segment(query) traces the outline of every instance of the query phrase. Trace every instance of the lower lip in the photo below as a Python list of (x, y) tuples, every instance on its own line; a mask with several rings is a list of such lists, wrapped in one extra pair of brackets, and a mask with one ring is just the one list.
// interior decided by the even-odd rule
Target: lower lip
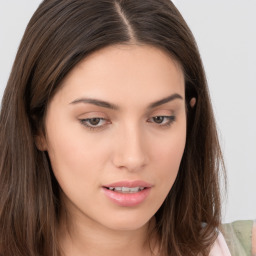
[(148, 196), (150, 192), (151, 188), (147, 188), (141, 191), (134, 193), (122, 193), (113, 191), (106, 188), (103, 188), (103, 190), (106, 196), (113, 202), (120, 206), (129, 207), (136, 206), (142, 203)]

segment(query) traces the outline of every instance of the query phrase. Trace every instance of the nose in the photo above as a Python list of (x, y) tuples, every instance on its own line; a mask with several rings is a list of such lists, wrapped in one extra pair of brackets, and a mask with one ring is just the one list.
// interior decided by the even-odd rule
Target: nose
[(120, 132), (113, 143), (115, 144), (115, 151), (113, 157), (113, 164), (118, 168), (126, 169), (131, 172), (136, 172), (142, 170), (146, 166), (148, 161), (146, 139), (142, 131), (137, 127), (132, 126), (127, 127)]

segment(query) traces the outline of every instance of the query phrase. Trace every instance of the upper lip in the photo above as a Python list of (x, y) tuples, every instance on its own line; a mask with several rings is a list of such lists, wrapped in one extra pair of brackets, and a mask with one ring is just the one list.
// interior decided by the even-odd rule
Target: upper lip
[(127, 188), (140, 187), (148, 188), (152, 187), (152, 184), (148, 183), (144, 181), (138, 180), (134, 181), (120, 181), (109, 184), (103, 185), (103, 187), (129, 187)]

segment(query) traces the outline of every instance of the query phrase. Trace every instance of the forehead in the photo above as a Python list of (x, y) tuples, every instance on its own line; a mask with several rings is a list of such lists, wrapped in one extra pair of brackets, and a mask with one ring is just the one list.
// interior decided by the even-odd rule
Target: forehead
[(77, 97), (110, 98), (113, 102), (117, 102), (128, 97), (132, 100), (143, 101), (143, 99), (153, 101), (173, 93), (178, 93), (184, 96), (184, 76), (180, 65), (174, 60), (167, 53), (160, 49), (153, 46), (145, 45), (112, 45), (99, 50), (93, 53), (80, 62), (67, 76), (63, 82), (60, 93), (70, 101)]

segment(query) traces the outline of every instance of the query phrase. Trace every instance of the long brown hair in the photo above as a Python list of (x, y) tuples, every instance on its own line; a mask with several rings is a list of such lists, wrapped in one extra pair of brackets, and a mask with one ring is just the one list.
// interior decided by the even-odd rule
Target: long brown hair
[[(109, 45), (120, 44), (148, 44), (162, 49), (181, 65), (185, 78), (185, 90), (187, 106), (187, 142), (177, 178), (165, 201), (155, 215), (157, 232), (159, 237), (163, 255), (206, 255), (216, 236), (216, 228), (220, 223), (219, 171), (223, 163), (204, 71), (195, 40), (186, 23), (177, 9), (169, 0), (64, 0), (44, 0), (29, 22), (18, 51), (2, 101), (0, 121), (0, 253), (6, 256), (40, 256), (59, 255), (58, 242), (56, 237), (61, 204), (59, 196), (59, 186), (52, 172), (47, 153), (38, 150), (34, 139), (39, 129), (43, 129), (44, 119), (48, 104), (64, 78), (73, 67), (91, 53)], [(196, 106), (192, 108), (189, 103), (192, 98), (197, 98)]]

